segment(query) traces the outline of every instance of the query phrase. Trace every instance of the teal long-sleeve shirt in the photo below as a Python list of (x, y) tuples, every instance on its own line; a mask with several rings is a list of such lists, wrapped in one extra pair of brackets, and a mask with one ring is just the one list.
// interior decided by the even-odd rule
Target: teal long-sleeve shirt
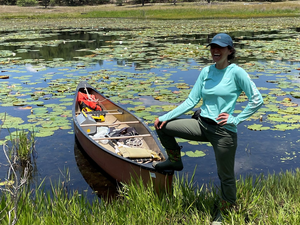
[[(230, 131), (237, 132), (237, 125), (248, 118), (258, 110), (263, 103), (263, 99), (255, 84), (250, 78), (247, 72), (243, 69), (235, 64), (231, 64), (227, 67), (220, 70), (213, 65), (203, 68), (195, 84), (186, 100), (176, 108), (164, 115), (159, 117), (159, 121), (165, 121), (173, 119), (187, 112), (195, 107), (202, 98), (204, 103), (201, 106), (201, 116), (204, 117), (209, 118), (217, 122), (216, 119), (220, 113), (228, 113), (229, 117), (224, 127)], [(232, 115), (235, 109), (236, 101), (243, 90), (246, 95), (249, 102), (242, 112), (235, 117)]]

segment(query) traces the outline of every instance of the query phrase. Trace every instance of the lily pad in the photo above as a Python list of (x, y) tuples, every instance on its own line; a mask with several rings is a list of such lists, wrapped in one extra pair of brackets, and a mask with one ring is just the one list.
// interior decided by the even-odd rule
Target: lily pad
[(203, 151), (197, 150), (195, 151), (189, 151), (185, 152), (186, 155), (190, 157), (204, 157), (206, 155)]

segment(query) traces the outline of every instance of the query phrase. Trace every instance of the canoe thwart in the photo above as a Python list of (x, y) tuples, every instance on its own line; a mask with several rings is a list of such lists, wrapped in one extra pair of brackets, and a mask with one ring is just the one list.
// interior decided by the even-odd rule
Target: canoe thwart
[(100, 122), (93, 124), (80, 124), (81, 127), (90, 126), (112, 126), (124, 124), (136, 124), (141, 122), (139, 121), (126, 121), (128, 122), (123, 122), (107, 123)]
[(109, 115), (114, 115), (123, 114), (125, 113), (121, 110), (119, 109), (115, 109), (117, 110), (103, 110), (102, 112)]
[(119, 139), (126, 139), (130, 138), (145, 137), (149, 137), (152, 135), (150, 134), (140, 134), (140, 135), (124, 136), (110, 137), (106, 137), (96, 138), (90, 137), (94, 140), (104, 140)]

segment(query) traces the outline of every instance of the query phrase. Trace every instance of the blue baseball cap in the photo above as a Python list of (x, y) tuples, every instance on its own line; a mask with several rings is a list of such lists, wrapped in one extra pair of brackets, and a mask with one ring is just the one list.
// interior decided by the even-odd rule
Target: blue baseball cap
[(209, 46), (213, 44), (214, 44), (218, 45), (222, 47), (226, 47), (228, 46), (233, 47), (233, 42), (231, 37), (227, 34), (223, 33), (218, 33), (220, 34), (215, 35), (211, 41), (207, 46)]

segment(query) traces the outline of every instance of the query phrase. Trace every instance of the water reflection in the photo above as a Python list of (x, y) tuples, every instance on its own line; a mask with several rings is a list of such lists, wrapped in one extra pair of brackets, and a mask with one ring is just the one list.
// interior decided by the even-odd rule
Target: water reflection
[[(41, 59), (46, 61), (55, 59), (60, 58), (66, 60), (74, 60), (74, 57), (78, 57), (90, 54), (89, 49), (93, 49), (110, 46), (112, 41), (116, 40), (118, 38), (113, 35), (102, 35), (98, 33), (89, 33), (86, 31), (69, 32), (65, 31), (61, 31), (58, 33), (52, 33), (49, 37), (30, 39), (9, 39), (1, 43), (0, 50), (9, 50), (14, 52), (17, 54), (14, 56), (26, 59)], [(87, 49), (86, 51), (82, 51), (82, 49)]]
[(102, 199), (107, 199), (115, 197), (117, 194), (117, 183), (96, 164), (84, 151), (80, 145), (77, 141), (75, 141), (74, 148), (74, 153), (76, 162), (79, 170), (81, 174), (87, 183), (95, 193), (96, 194)]
[[(42, 36), (40, 38), (30, 39), (8, 39), (2, 42), (0, 46), (0, 50), (9, 50), (16, 53), (15, 57), (19, 57), (23, 59), (39, 59), (47, 61), (56, 59), (73, 60), (77, 57), (80, 57), (91, 54), (90, 50), (102, 48), (112, 48), (120, 46), (120, 40), (125, 40), (131, 42), (135, 42), (135, 37), (131, 35), (122, 34), (121, 38), (120, 36), (109, 32), (114, 32), (118, 30), (100, 30), (96, 32), (92, 30), (66, 31), (61, 31), (57, 30), (50, 33), (46, 37)], [(197, 34), (175, 35), (162, 35), (153, 42), (143, 42), (144, 50), (151, 47), (155, 53), (159, 48), (163, 47), (165, 43), (170, 42), (174, 43), (206, 45), (216, 33), (210, 33), (208, 34)], [(263, 31), (255, 32), (253, 31), (229, 32), (236, 44), (241, 38), (244, 40), (253, 40), (251, 39), (267, 40), (282, 39), (282, 34), (278, 31), (271, 30), (273, 31)], [(242, 49), (249, 47), (246, 45), (237, 45), (235, 46)], [(126, 47), (126, 42), (121, 45)], [(146, 54), (152, 56), (149, 52)], [(291, 34), (285, 34), (288, 36)]]

